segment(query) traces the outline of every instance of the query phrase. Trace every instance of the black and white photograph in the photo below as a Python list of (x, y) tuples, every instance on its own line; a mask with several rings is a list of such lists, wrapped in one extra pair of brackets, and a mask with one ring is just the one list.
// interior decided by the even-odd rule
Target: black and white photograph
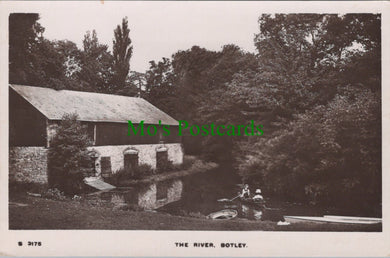
[[(79, 233), (70, 246), (90, 247), (84, 241), (114, 249), (115, 240), (138, 243), (136, 255), (152, 255), (154, 247), (157, 255), (215, 255), (304, 255), (290, 245), (288, 254), (266, 246), (270, 242), (275, 246), (278, 233), (282, 236), (281, 246), (291, 244), (288, 233), (298, 234), (297, 246), (304, 246), (314, 237), (312, 248), (332, 241), (322, 241), (323, 236), (339, 240), (336, 250), (348, 249), (337, 254), (347, 254), (362, 236), (368, 236), (365, 244), (376, 242), (380, 255), (388, 255), (390, 246), (382, 240), (390, 238), (383, 225), (386, 217), (386, 172), (384, 145), (384, 121), (387, 81), (384, 37), (389, 6), (386, 2), (362, 2), (360, 7), (345, 3), (344, 10), (335, 2), (325, 9), (326, 2), (313, 4), (299, 2), (279, 3), (280, 6), (292, 5), (293, 9), (279, 8), (276, 2), (141, 2), (102, 1), (84, 2), (21, 2), (1, 4), (2, 20), (8, 20), (2, 27), (2, 52), (7, 54), (2, 66), (1, 97), (4, 103), (2, 113), (2, 160), (1, 181), (5, 194), (3, 230), (12, 236), (0, 252), (7, 250), (13, 254), (43, 254), (54, 234), (66, 234), (66, 242)], [(368, 246), (360, 246), (361, 254), (376, 253)], [(61, 254), (99, 254), (77, 251), (79, 247)], [(329, 249), (326, 254), (307, 251), (309, 255), (333, 255)], [(353, 236), (349, 244), (343, 245), (349, 232)], [(145, 243), (163, 241), (152, 248)], [(137, 237), (137, 231), (153, 238)], [(265, 235), (270, 231), (277, 235)]]

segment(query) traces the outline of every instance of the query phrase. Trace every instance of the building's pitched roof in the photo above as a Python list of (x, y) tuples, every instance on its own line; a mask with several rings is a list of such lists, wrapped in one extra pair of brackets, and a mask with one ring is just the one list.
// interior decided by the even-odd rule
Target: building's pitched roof
[(65, 90), (58, 90), (47, 88), (17, 85), (10, 85), (11, 88), (26, 100), (50, 120), (60, 120), (65, 113), (77, 113), (80, 121), (107, 122), (116, 122), (125, 123), (129, 120), (136, 124), (143, 120), (147, 124), (158, 124), (160, 119), (162, 124), (171, 125), (179, 125), (177, 121), (165, 113), (142, 98), (131, 97), (116, 95), (96, 93)]

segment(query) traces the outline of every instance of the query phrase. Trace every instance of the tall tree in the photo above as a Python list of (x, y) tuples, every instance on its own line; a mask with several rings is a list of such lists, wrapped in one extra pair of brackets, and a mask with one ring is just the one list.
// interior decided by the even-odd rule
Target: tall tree
[(11, 13), (9, 17), (9, 79), (11, 83), (28, 84), (30, 75), (35, 72), (31, 65), (33, 58), (33, 51), (35, 47), (39, 43), (39, 39), (44, 31), (44, 28), (39, 23), (39, 14), (35, 13), (25, 14), (27, 13)]
[(131, 40), (129, 36), (130, 30), (128, 27), (128, 22), (127, 17), (122, 19), (122, 26), (118, 25), (114, 32), (115, 39), (113, 41), (113, 53), (114, 61), (113, 65), (114, 71), (114, 78), (113, 83), (117, 90), (125, 87), (126, 81), (130, 68), (130, 59), (132, 55), (133, 47), (131, 44)]

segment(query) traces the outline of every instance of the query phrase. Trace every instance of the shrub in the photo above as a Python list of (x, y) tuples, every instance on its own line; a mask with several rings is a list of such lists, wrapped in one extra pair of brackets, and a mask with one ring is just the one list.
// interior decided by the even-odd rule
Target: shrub
[(346, 96), (337, 95), (334, 99), (325, 106), (318, 106), (300, 115), (284, 129), (274, 132), (275, 136), (254, 139), (255, 143), (249, 141), (240, 145), (239, 168), (241, 175), (253, 178), (257, 177), (263, 190), (271, 195), (276, 195), (290, 201), (294, 201), (348, 208), (361, 212), (363, 208), (371, 206), (371, 210), (380, 209), (381, 201), (381, 135), (380, 96), (368, 90), (356, 88), (344, 88)]
[(141, 164), (137, 166), (134, 171), (134, 176), (142, 178), (147, 176), (154, 175), (156, 171), (149, 165), (147, 164)]
[(56, 134), (51, 141), (48, 156), (49, 186), (63, 191), (68, 194), (73, 194), (81, 192), (84, 188), (83, 178), (93, 173), (92, 166), (92, 162), (87, 150), (87, 148), (90, 144), (86, 129), (77, 119), (77, 114), (65, 114), (59, 126), (58, 126)]
[(161, 174), (162, 173), (166, 172), (173, 171), (175, 167), (173, 165), (172, 161), (168, 160), (161, 160), (159, 163), (157, 170), (157, 173)]
[(155, 171), (150, 165), (146, 164), (141, 164), (131, 169), (128, 169), (122, 168), (117, 171), (111, 177), (106, 179), (107, 182), (112, 184), (115, 185), (120, 185), (122, 181), (133, 179), (140, 179), (155, 174)]
[(45, 192), (42, 195), (42, 197), (49, 199), (58, 200), (65, 200), (66, 198), (63, 192), (56, 188), (52, 188), (50, 189), (49, 189)]
[(184, 156), (183, 161), (184, 162), (180, 165), (180, 169), (187, 169), (191, 168), (196, 160), (197, 159), (193, 156)]

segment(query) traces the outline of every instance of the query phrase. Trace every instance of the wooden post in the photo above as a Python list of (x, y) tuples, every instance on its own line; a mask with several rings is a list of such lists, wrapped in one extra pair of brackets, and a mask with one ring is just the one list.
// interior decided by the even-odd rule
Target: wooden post
[(49, 137), (50, 139), (49, 132), (49, 123), (47, 117), (46, 119), (46, 148), (49, 148), (50, 146), (50, 141)]
[(96, 127), (96, 123), (94, 123), (94, 130), (93, 143), (94, 147), (96, 144), (96, 132), (97, 128)]

